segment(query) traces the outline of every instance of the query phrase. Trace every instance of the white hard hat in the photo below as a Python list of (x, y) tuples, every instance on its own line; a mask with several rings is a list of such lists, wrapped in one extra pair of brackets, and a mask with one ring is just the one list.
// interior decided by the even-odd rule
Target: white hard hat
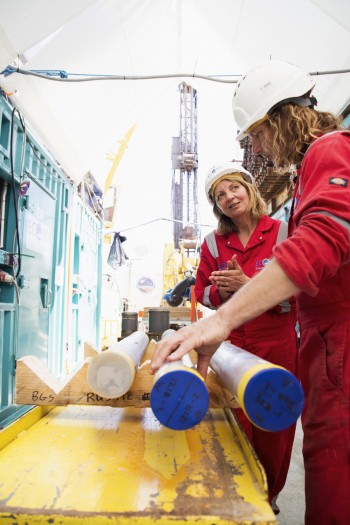
[(280, 103), (294, 102), (303, 106), (308, 106), (312, 105), (317, 101), (302, 97), (311, 92), (315, 84), (310, 74), (306, 73), (297, 66), (289, 63), (276, 61), (271, 61), (250, 70), (243, 76), (237, 85), (233, 97), (233, 115), (240, 132), (235, 139), (240, 140), (244, 138), (249, 128), (263, 118)]
[(239, 163), (235, 162), (224, 162), (226, 163), (218, 164), (212, 166), (207, 175), (205, 182), (205, 190), (207, 198), (210, 204), (214, 204), (210, 197), (212, 188), (215, 182), (222, 178), (226, 175), (239, 173), (246, 182), (253, 184), (254, 180), (250, 172), (244, 169)]

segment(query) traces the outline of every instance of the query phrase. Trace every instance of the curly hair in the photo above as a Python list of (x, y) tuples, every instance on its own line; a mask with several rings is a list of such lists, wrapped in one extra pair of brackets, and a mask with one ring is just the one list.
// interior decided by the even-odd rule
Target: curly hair
[[(259, 190), (253, 185), (240, 178), (239, 180), (232, 175), (228, 175), (226, 180), (233, 181), (231, 180), (236, 180), (247, 190), (249, 201), (248, 210), (253, 220), (258, 220), (266, 214), (266, 204), (260, 194)], [(233, 220), (225, 215), (223, 213), (213, 198), (213, 212), (218, 221), (217, 233), (220, 235), (227, 235), (233, 232), (237, 232), (237, 228)]]
[(289, 103), (281, 106), (272, 114), (266, 122), (266, 126), (273, 130), (273, 138), (271, 147), (273, 154), (274, 163), (276, 167), (284, 169), (288, 168), (292, 165), (300, 165), (303, 157), (312, 140), (324, 134), (341, 128), (340, 119), (331, 113), (327, 112), (320, 112), (308, 107), (303, 107), (293, 103)]

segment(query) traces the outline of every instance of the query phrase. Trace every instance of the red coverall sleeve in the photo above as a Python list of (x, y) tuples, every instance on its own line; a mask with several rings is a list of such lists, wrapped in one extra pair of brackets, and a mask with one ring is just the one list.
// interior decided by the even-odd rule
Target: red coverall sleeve
[(197, 301), (203, 305), (210, 308), (210, 307), (204, 300), (204, 296), (207, 292), (206, 288), (210, 287), (209, 294), (209, 300), (212, 308), (217, 308), (223, 304), (216, 285), (212, 284), (209, 278), (212, 272), (217, 270), (217, 266), (216, 259), (211, 255), (205, 240), (201, 247), (201, 251), (200, 262), (196, 273), (195, 294)]
[[(304, 292), (312, 296), (317, 295), (320, 283), (326, 278), (334, 276), (341, 265), (349, 261), (350, 257), (349, 237), (350, 215), (350, 134), (335, 133), (317, 140), (306, 154), (300, 172), (301, 195), (294, 216), (295, 229), (291, 236), (274, 248), (273, 253), (278, 262), (293, 282)], [(346, 222), (342, 224), (337, 221), (337, 217)]]

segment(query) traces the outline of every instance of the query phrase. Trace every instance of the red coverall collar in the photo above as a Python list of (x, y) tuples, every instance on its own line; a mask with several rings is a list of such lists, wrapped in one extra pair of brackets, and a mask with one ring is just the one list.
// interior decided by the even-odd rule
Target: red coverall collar
[(270, 216), (264, 215), (259, 221), (246, 247), (244, 248), (241, 243), (236, 233), (232, 233), (224, 236), (225, 240), (225, 245), (230, 248), (241, 251), (244, 251), (263, 242), (264, 234), (273, 228), (273, 220)]

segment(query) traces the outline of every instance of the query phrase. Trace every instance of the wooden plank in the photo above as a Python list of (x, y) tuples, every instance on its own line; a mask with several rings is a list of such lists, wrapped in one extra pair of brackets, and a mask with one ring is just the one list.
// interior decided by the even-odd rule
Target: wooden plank
[[(145, 408), (150, 406), (150, 395), (153, 385), (154, 378), (149, 373), (150, 360), (157, 343), (152, 340), (149, 344), (141, 362), (133, 383), (129, 391), (119, 398), (107, 399), (92, 392), (87, 380), (87, 371), (90, 360), (101, 352), (88, 343), (84, 344), (85, 358), (73, 375), (64, 382), (58, 380), (36, 356), (25, 356), (17, 361), (16, 376), (16, 385), (15, 400), (16, 404), (23, 404), (53, 406), (76, 405), (95, 405), (119, 407), (125, 407), (129, 406)], [(206, 383), (209, 393), (211, 408), (237, 407), (237, 403), (232, 394), (224, 388), (215, 372), (210, 371), (207, 378)], [(191, 357), (196, 364), (196, 353), (192, 352)]]

